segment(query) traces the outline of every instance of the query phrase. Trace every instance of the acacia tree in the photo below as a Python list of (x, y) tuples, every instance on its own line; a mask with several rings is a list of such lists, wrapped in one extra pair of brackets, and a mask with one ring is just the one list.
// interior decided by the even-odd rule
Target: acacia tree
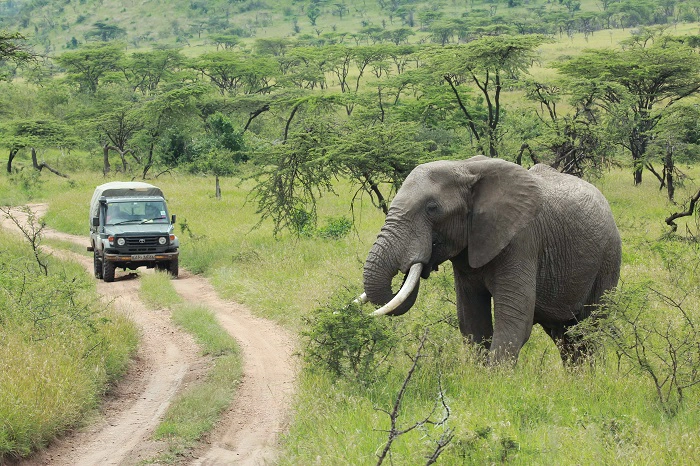
[(6, 167), (8, 173), (12, 173), (12, 163), (20, 151), (24, 149), (31, 149), (33, 167), (40, 171), (44, 168), (60, 176), (64, 175), (44, 162), (38, 163), (36, 149), (51, 147), (66, 148), (76, 145), (77, 141), (70, 127), (57, 121), (43, 118), (36, 119), (21, 119), (10, 122), (0, 141), (4, 146), (9, 147), (9, 155)]
[[(387, 57), (383, 46), (362, 46), (352, 47), (341, 45), (334, 45), (325, 49), (325, 69), (334, 75), (338, 82), (341, 92), (350, 96), (356, 96), (360, 91), (360, 85), (366, 70), (371, 64), (383, 61)], [(345, 107), (347, 115), (351, 115), (354, 107), (354, 100), (350, 98), (346, 100)]]
[[(7, 61), (11, 61), (18, 65), (24, 64), (36, 59), (36, 54), (26, 44), (26, 38), (18, 32), (12, 33), (0, 30), (0, 67)], [(0, 70), (0, 80), (7, 78)]]
[(269, 93), (273, 89), (278, 68), (276, 61), (266, 56), (252, 56), (242, 52), (221, 51), (208, 53), (190, 61), (189, 67), (207, 77), (219, 90), (222, 96), (233, 96), (241, 94), (262, 94)]
[(353, 203), (367, 193), (374, 205), (387, 213), (391, 195), (415, 166), (425, 160), (433, 142), (422, 137), (420, 124), (395, 121), (380, 121), (375, 118), (365, 119), (357, 117), (346, 123), (338, 117), (331, 118), (343, 104), (343, 98), (325, 96), (320, 98), (307, 97), (297, 100), (293, 105), (294, 118), (289, 120), (282, 143), (267, 146), (256, 155), (256, 161), (262, 168), (255, 176), (257, 183), (252, 193), (262, 220), (269, 218), (273, 220), (276, 233), (285, 228), (300, 234), (304, 226), (315, 224), (317, 217), (316, 202), (325, 194), (334, 192), (334, 180), (338, 178), (349, 179), (356, 187)]
[[(526, 97), (538, 103), (540, 108), (535, 111), (539, 125), (534, 138), (523, 137), (525, 141), (521, 147), (519, 161), (526, 150), (531, 151), (531, 156), (535, 159), (535, 153), (543, 152), (552, 154), (552, 159), (544, 160), (537, 158), (538, 162), (546, 162), (559, 171), (581, 177), (587, 172), (597, 169), (601, 163), (608, 158), (608, 138), (603, 136), (604, 130), (599, 123), (599, 116), (590, 105), (596, 96), (596, 90), (578, 82), (545, 83), (533, 81), (526, 84)], [(568, 96), (568, 112), (563, 113), (559, 104)]]
[(81, 91), (92, 94), (96, 92), (101, 82), (109, 73), (118, 71), (120, 62), (124, 59), (123, 44), (117, 43), (87, 44), (78, 50), (65, 52), (54, 60), (66, 71), (66, 79), (70, 82), (77, 83)]
[(178, 136), (182, 136), (183, 128), (193, 126), (200, 127), (200, 110), (198, 106), (198, 100), (208, 92), (203, 84), (191, 84), (153, 95), (138, 108), (137, 115), (141, 123), (141, 128), (135, 136), (135, 142), (144, 152), (142, 159), (143, 165), (142, 178), (145, 179), (149, 171), (156, 162), (156, 147), (167, 145), (163, 140), (167, 135), (177, 132)]
[(101, 90), (93, 102), (92, 113), (92, 123), (103, 148), (104, 165), (103, 174), (110, 173), (109, 151), (115, 151), (119, 154), (122, 164), (122, 169), (125, 174), (129, 168), (126, 156), (130, 154), (138, 161), (138, 156), (130, 143), (135, 135), (142, 127), (143, 123), (139, 116), (139, 109), (142, 104), (130, 89), (123, 87), (112, 87)]
[[(382, 210), (384, 214), (388, 214), (390, 196), (397, 191), (403, 181), (415, 166), (430, 159), (432, 140), (420, 138), (421, 126), (416, 122), (390, 121), (375, 124), (356, 123), (333, 135), (327, 151), (327, 159), (338, 165), (338, 171), (356, 184), (357, 188), (354, 199), (363, 192), (369, 195), (374, 205)], [(383, 187), (388, 187), (388, 191), (382, 191)]]
[(642, 171), (647, 161), (646, 156), (649, 143), (653, 139), (656, 127), (672, 105), (699, 92), (700, 55), (687, 45), (670, 38), (659, 37), (653, 42), (635, 42), (625, 49), (619, 50), (606, 49), (586, 51), (579, 56), (561, 63), (557, 66), (564, 75), (585, 80), (599, 90), (596, 101), (609, 115), (614, 115), (618, 128), (625, 129), (618, 142), (631, 153), (634, 166), (634, 184), (642, 183)]
[(84, 37), (87, 40), (95, 39), (104, 42), (115, 40), (126, 36), (126, 30), (118, 26), (106, 23), (102, 21), (98, 21), (93, 24), (93, 28), (85, 33)]
[[(542, 35), (518, 36), (503, 36), (486, 36), (466, 44), (427, 49), (424, 54), (430, 66), (450, 87), (479, 150), (492, 157), (497, 157), (500, 137), (499, 128), (503, 111), (501, 97), (505, 83), (517, 78), (526, 72), (536, 58), (536, 49), (548, 40)], [(483, 97), (486, 115), (477, 114), (465, 104), (460, 87), (474, 85)]]
[(184, 58), (180, 53), (180, 49), (157, 49), (152, 51), (142, 52), (136, 52), (125, 58), (121, 63), (119, 67), (126, 80), (135, 92), (137, 90), (146, 95), (155, 92), (161, 83), (172, 79), (176, 73), (184, 63)]
[(242, 131), (237, 131), (231, 120), (226, 116), (217, 112), (208, 118), (205, 125), (205, 135), (196, 142), (196, 156), (190, 168), (193, 172), (214, 175), (215, 179), (215, 195), (217, 199), (221, 199), (220, 177), (235, 174), (237, 165), (248, 160)]
[(697, 161), (700, 154), (700, 110), (695, 104), (680, 104), (673, 107), (657, 125), (655, 137), (649, 144), (649, 160), (653, 158), (662, 162), (663, 169), (661, 174), (653, 172), (660, 183), (660, 189), (666, 188), (669, 201), (674, 202), (676, 180), (682, 180), (687, 177), (676, 167), (676, 162), (686, 162), (691, 163)]

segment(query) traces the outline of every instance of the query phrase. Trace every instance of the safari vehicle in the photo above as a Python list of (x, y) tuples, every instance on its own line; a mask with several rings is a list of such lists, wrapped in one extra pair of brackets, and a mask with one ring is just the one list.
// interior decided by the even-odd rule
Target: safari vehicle
[(109, 282), (114, 281), (116, 268), (135, 270), (140, 267), (154, 268), (167, 271), (175, 278), (178, 274), (179, 240), (174, 234), (175, 215), (169, 216), (165, 199), (160, 188), (144, 182), (110, 182), (96, 187), (90, 205), (90, 245), (87, 249), (94, 253), (94, 273), (96, 278)]

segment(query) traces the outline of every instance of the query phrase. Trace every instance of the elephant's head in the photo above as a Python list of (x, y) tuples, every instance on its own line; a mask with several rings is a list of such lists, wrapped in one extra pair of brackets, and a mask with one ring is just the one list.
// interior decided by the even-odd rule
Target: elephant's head
[[(463, 253), (467, 254), (469, 267), (482, 267), (496, 257), (510, 242), (519, 230), (525, 227), (539, 213), (541, 193), (535, 178), (524, 168), (506, 161), (478, 156), (464, 161), (439, 161), (420, 165), (411, 172), (394, 198), (384, 225), (365, 262), (363, 299), (384, 307), (374, 314), (402, 315), (414, 304), (418, 291), (419, 277), (425, 278), (443, 262)], [(408, 275), (400, 291), (394, 295), (391, 285), (392, 279), (399, 271)]]

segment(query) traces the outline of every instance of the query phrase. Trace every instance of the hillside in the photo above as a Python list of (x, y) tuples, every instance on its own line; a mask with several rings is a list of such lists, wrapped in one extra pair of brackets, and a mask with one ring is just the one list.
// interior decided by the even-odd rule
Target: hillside
[(572, 34), (576, 32), (590, 33), (607, 28), (696, 21), (698, 13), (688, 1), (669, 4), (656, 1), (629, 1), (617, 3), (593, 0), (567, 0), (556, 2), (541, 0), (462, 1), (382, 0), (349, 0), (338, 2), (327, 0), (298, 1), (294, 0), (271, 1), (253, 0), (66, 0), (60, 1), (38, 0), (0, 0), (0, 29), (22, 32), (41, 53), (56, 54), (89, 41), (122, 39), (132, 48), (149, 48), (154, 45), (187, 46), (204, 45), (216, 35), (234, 36), (243, 41), (253, 38), (294, 36), (331, 40), (386, 40), (388, 32), (403, 29), (410, 37), (410, 42), (450, 40), (463, 40), (466, 34), (489, 32)]

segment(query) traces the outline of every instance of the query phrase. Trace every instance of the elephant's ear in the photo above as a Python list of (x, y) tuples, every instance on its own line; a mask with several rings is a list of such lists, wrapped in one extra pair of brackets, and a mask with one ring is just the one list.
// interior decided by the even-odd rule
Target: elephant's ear
[(542, 193), (536, 177), (520, 166), (503, 160), (477, 156), (466, 161), (465, 166), (471, 189), (471, 212), (468, 218), (468, 251), (469, 265), (473, 268), (482, 267), (496, 257), (510, 242), (517, 233), (536, 217), (542, 205)]

